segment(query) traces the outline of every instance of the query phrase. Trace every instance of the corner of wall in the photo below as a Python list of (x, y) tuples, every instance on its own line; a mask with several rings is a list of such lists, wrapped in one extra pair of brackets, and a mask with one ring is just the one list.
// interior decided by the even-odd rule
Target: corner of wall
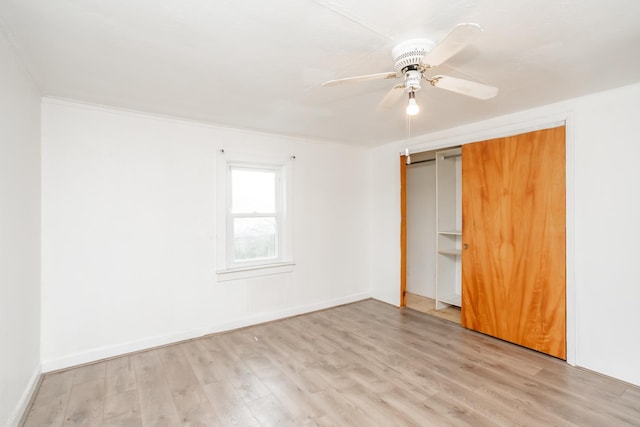
[(26, 387), (19, 400), (18, 403), (13, 412), (9, 417), (6, 423), (6, 427), (17, 427), (22, 425), (26, 420), (27, 414), (41, 381), (42, 373), (41, 364), (39, 363), (34, 370), (28, 382)]

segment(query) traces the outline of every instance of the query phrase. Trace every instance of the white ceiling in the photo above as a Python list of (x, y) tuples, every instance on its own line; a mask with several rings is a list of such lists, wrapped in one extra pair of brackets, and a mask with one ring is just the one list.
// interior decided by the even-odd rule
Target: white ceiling
[(481, 101), (427, 86), (416, 95), (422, 110), (411, 122), (412, 135), (438, 130), (640, 81), (640, 1), (634, 0), (406, 0), (401, 2), (349, 0), (0, 0), (0, 23), (28, 67), (44, 95), (149, 112), (262, 131), (372, 146), (405, 137), (406, 127), (402, 101), (391, 112), (379, 113), (375, 107), (397, 80), (377, 80), (324, 88), (319, 85), (326, 80), (363, 74), (393, 71), (390, 51), (394, 45), (408, 38), (425, 37), (437, 40), (458, 22), (477, 22), (485, 28), (483, 35), (444, 65), (437, 68), (436, 73), (471, 79), (501, 88), (496, 99)]

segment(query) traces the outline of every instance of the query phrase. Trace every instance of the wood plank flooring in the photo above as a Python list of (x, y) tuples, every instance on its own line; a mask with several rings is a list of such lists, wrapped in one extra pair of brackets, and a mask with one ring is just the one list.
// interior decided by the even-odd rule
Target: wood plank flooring
[(640, 388), (567, 365), (563, 361), (465, 329), (453, 323), (412, 310), (401, 309), (373, 300), (356, 303), (230, 332), (197, 339), (46, 375), (41, 384), (25, 422), (26, 427), (63, 426), (346, 426), (640, 426)]
[(406, 295), (406, 307), (415, 310), (460, 324), (461, 322), (461, 309), (458, 307), (450, 306), (440, 310), (436, 310), (435, 305), (435, 301), (434, 299), (411, 293), (407, 292)]

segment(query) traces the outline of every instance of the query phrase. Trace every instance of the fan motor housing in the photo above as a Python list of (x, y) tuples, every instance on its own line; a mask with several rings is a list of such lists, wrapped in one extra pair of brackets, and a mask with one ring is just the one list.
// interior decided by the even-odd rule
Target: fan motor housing
[(411, 39), (403, 42), (395, 46), (392, 50), (392, 55), (396, 72), (402, 72), (407, 67), (419, 64), (424, 55), (432, 49), (435, 44), (434, 42), (428, 39), (419, 38), (421, 39)]

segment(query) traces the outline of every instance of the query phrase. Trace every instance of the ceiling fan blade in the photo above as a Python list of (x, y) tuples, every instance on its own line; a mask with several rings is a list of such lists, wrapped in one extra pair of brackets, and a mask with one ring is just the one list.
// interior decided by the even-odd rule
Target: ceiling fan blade
[(394, 104), (398, 102), (402, 95), (406, 93), (405, 88), (405, 84), (401, 83), (396, 85), (389, 91), (378, 105), (378, 111), (385, 111), (390, 109)]
[(351, 77), (339, 79), (331, 80), (323, 83), (321, 86), (325, 87), (326, 86), (331, 86), (343, 83), (357, 81), (361, 81), (383, 79), (390, 79), (399, 77), (395, 72), (387, 72), (385, 73), (381, 73), (365, 75)]
[(425, 68), (432, 68), (438, 66), (456, 54), (466, 46), (476, 36), (483, 32), (482, 26), (474, 23), (463, 23), (457, 25), (449, 31), (450, 32), (422, 58), (421, 63)]
[(427, 79), (431, 85), (439, 88), (461, 94), (483, 100), (489, 99), (495, 97), (498, 92), (498, 88), (471, 81), (448, 76), (434, 76), (434, 77)]

